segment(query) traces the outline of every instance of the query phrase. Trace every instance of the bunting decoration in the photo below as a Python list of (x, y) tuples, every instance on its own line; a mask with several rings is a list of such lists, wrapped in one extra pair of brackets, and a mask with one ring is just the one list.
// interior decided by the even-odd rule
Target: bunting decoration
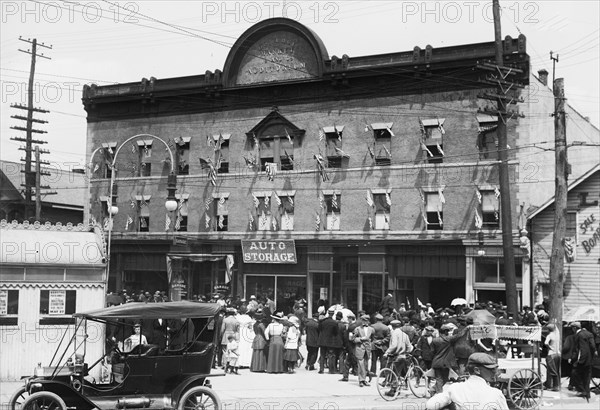
[(497, 187), (495, 187), (494, 192), (495, 196), (497, 199), (500, 198), (501, 193), (500, 192), (499, 188)]
[(440, 202), (440, 203), (445, 204), (445, 197), (443, 193), (443, 187), (439, 187), (441, 188), (438, 188), (438, 194)]
[(131, 150), (132, 154), (135, 154), (137, 152), (137, 148), (132, 142), (131, 145)]
[(320, 173), (323, 182), (329, 180), (329, 177), (326, 171), (326, 167), (324, 161), (324, 160), (321, 154), (313, 154), (314, 157), (317, 163), (318, 172)]
[(272, 222), (273, 230), (276, 231), (277, 229), (277, 219), (274, 217), (272, 217)]
[(223, 229), (224, 227), (224, 215), (220, 214), (222, 215), (219, 215), (218, 225), (220, 229)]
[(243, 156), (246, 165), (249, 169), (253, 169), (257, 166), (257, 162), (255, 158), (251, 155), (250, 154), (250, 158)]
[(270, 198), (269, 196), (265, 196), (264, 199), (264, 203), (265, 207), (269, 208), (267, 207), (269, 207)]
[(477, 199), (480, 205), (481, 203), (482, 205), (482, 196), (481, 192), (477, 189), (476, 188), (476, 193)]
[(133, 224), (133, 219), (128, 214), (125, 226), (125, 230), (127, 231), (128, 230), (130, 225)]
[(319, 197), (318, 197), (320, 208), (324, 209), (325, 207), (325, 199), (322, 192), (320, 190), (319, 193)]
[(207, 212), (210, 208), (213, 202), (213, 199), (211, 198), (207, 198), (205, 201), (205, 209)]
[(206, 229), (209, 229), (210, 227), (210, 223), (211, 219), (209, 215), (207, 213), (205, 216), (205, 225)]
[(176, 231), (179, 231), (181, 228), (181, 222), (183, 222), (183, 217), (181, 213), (179, 211), (176, 220), (175, 225), (174, 227)]
[(281, 199), (276, 192), (274, 193), (275, 197), (275, 201), (278, 207), (281, 207), (282, 203)]
[(284, 128), (286, 135), (287, 138), (290, 144), (293, 145), (293, 141), (291, 136), (286, 128)]
[(253, 198), (253, 202), (256, 209), (258, 209), (260, 202), (257, 196), (253, 193), (252, 196)]
[(426, 152), (429, 157), (433, 157), (433, 155), (432, 153), (428, 148), (422, 141), (421, 144), (421, 149)]
[(277, 163), (271, 163), (267, 162), (265, 165), (265, 172), (269, 180), (272, 181), (274, 180), (275, 176), (277, 173)]
[(249, 230), (253, 230), (254, 218), (252, 212), (249, 212)]
[(140, 223), (140, 227), (144, 229), (148, 228), (147, 224), (146, 219), (145, 217), (140, 217), (139, 219)]
[(333, 192), (331, 199), (332, 210), (333, 209), (338, 209), (337, 195), (334, 193)]
[(325, 133), (323, 129), (321, 128), (319, 128), (319, 141), (322, 142), (325, 138)]
[(390, 194), (386, 192), (385, 196), (386, 204), (389, 206), (387, 207), (391, 207), (392, 203)]
[(445, 131), (443, 127), (443, 123), (440, 122), (439, 118), (437, 118), (437, 127), (441, 135), (444, 135), (445, 133)]
[(317, 211), (315, 221), (315, 225), (316, 231), (320, 231), (321, 220), (320, 215)]
[(438, 208), (437, 212), (437, 216), (439, 223), (440, 227), (444, 226), (443, 225), (443, 222), (440, 211)]
[(439, 143), (436, 143), (436, 147), (439, 153), (443, 156), (445, 156), (445, 154), (442, 148)]
[(227, 199), (223, 196), (221, 196), (218, 202), (220, 206), (223, 206), (225, 204), (226, 200)]
[(342, 150), (337, 147), (334, 147), (336, 152), (341, 156), (346, 158), (350, 158), (351, 157)]
[(419, 124), (419, 126), (422, 137), (426, 138), (426, 130), (424, 125), (420, 117), (418, 118)]
[(369, 225), (369, 229), (372, 230), (373, 230), (373, 222), (372, 217), (369, 216), (368, 219)]
[(483, 222), (481, 217), (479, 214), (478, 210), (476, 208), (475, 213), (475, 226), (477, 229), (481, 229), (483, 225)]
[(165, 225), (165, 231), (169, 231), (171, 223), (171, 219), (168, 213), (166, 214)]
[(369, 207), (374, 207), (374, 202), (371, 190), (368, 189), (367, 191), (366, 200)]

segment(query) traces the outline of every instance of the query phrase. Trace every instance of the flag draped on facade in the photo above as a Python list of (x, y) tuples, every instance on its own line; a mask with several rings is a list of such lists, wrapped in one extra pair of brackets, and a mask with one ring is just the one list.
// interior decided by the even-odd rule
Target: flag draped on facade
[(366, 200), (369, 207), (373, 207), (374, 206), (374, 202), (371, 190), (367, 189)]
[(337, 195), (334, 193), (333, 192), (331, 199), (331, 201), (332, 209), (336, 209), (338, 208)]
[(257, 209), (258, 209), (260, 202), (257, 196), (253, 193), (252, 195), (254, 207)]
[(130, 225), (133, 223), (133, 219), (128, 214), (126, 221), (125, 228), (126, 232), (128, 230)]
[(482, 204), (482, 196), (481, 192), (477, 189), (476, 188), (476, 193), (477, 199), (479, 204)]
[(317, 164), (317, 169), (321, 176), (323, 182), (328, 181), (329, 177), (326, 171), (326, 168), (324, 160), (321, 154), (313, 154)]
[(483, 225), (483, 222), (481, 216), (480, 217), (479, 212), (476, 208), (475, 213), (475, 226), (477, 229), (481, 229)]
[(166, 214), (165, 223), (165, 231), (169, 231), (171, 223), (171, 219), (168, 213)]
[(443, 193), (444, 188), (443, 187), (439, 187), (441, 188), (438, 188), (438, 192), (439, 200), (441, 204), (445, 204), (446, 200), (445, 201), (445, 197)]
[(205, 216), (205, 225), (206, 229), (209, 229), (210, 227), (211, 218), (210, 217), (207, 213)]
[(220, 216), (219, 214), (218, 225), (221, 230), (222, 229), (224, 228), (224, 216), (222, 213)]
[(428, 148), (422, 141), (421, 144), (421, 149), (425, 151), (426, 151), (426, 152), (429, 157), (433, 157), (433, 155), (432, 153)]
[(387, 191), (385, 194), (385, 199), (388, 206), (389, 207), (391, 207), (392, 203), (390, 194)]
[(373, 222), (372, 217), (369, 216), (368, 218), (369, 228), (371, 230), (373, 230)]
[(316, 231), (320, 231), (321, 220), (320, 215), (317, 211), (315, 221), (315, 225)]
[(325, 138), (325, 133), (323, 129), (321, 128), (319, 128), (319, 133), (318, 131), (319, 137), (319, 141), (322, 142)]

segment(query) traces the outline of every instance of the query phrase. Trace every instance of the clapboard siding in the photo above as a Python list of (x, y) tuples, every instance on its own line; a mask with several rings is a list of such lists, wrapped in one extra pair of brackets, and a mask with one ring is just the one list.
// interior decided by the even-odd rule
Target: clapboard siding
[[(600, 241), (594, 239), (593, 233), (600, 229), (600, 207), (598, 203), (600, 199), (600, 172), (595, 172), (569, 191), (567, 201), (568, 211), (577, 213), (576, 242), (575, 261), (565, 264), (564, 305), (565, 309), (571, 309), (578, 306), (590, 304), (597, 304), (600, 299)], [(552, 204), (533, 218), (531, 222), (532, 248), (532, 267), (534, 283), (549, 283), (550, 259), (552, 248), (555, 206)], [(587, 233), (581, 226), (585, 220), (591, 216), (595, 219), (587, 228)], [(582, 205), (580, 194), (586, 194), (586, 204)], [(588, 245), (588, 252), (584, 244), (584, 240)], [(542, 299), (539, 294), (537, 300)], [(595, 201), (597, 201), (595, 205), (591, 205)]]

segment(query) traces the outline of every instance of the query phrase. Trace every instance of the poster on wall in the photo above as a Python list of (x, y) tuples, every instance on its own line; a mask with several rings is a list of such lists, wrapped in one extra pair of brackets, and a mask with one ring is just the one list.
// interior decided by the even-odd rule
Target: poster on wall
[(7, 315), (8, 309), (7, 310), (8, 302), (8, 292), (5, 290), (0, 290), (0, 316), (2, 316)]
[(66, 310), (65, 311), (66, 299), (66, 291), (62, 290), (49, 290), (49, 315), (64, 315)]
[(328, 288), (324, 287), (321, 287), (320, 290), (320, 299), (323, 300), (328, 300)]

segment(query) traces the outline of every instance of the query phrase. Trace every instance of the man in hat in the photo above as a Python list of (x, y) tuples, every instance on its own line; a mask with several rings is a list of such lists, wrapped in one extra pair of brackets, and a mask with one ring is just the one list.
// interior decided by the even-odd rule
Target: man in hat
[(450, 369), (457, 369), (457, 364), (454, 352), (454, 345), (458, 339), (462, 336), (462, 333), (454, 335), (452, 333), (457, 327), (451, 323), (444, 323), (440, 329), (440, 336), (433, 340), (433, 346), (434, 356), (432, 362), (432, 367), (435, 372), (436, 384), (435, 388), (437, 393), (441, 392), (443, 385), (449, 380)]
[(306, 370), (315, 370), (314, 366), (316, 362), (318, 355), (319, 324), (318, 319), (319, 314), (315, 312), (312, 318), (308, 318), (305, 322), (306, 343), (307, 353)]
[(386, 295), (382, 300), (380, 306), (379, 313), (380, 313), (384, 316), (389, 316), (393, 313), (397, 313), (396, 308), (396, 304), (395, 299), (391, 290), (387, 290)]
[(372, 376), (377, 375), (377, 362), (381, 362), (380, 368), (384, 368), (384, 364), (382, 358), (389, 346), (390, 336), (390, 330), (387, 326), (383, 324), (383, 317), (379, 312), (375, 316), (375, 323), (371, 326), (374, 330), (372, 348), (372, 352), (370, 372)]
[(255, 295), (251, 295), (249, 299), (249, 300), (247, 308), (248, 312), (255, 312), (258, 308), (258, 303)]
[[(399, 320), (393, 320), (389, 323), (392, 327), (392, 331), (390, 335), (390, 342), (388, 348), (383, 355), (384, 359), (389, 360), (387, 366), (390, 367), (390, 361), (394, 370), (400, 377), (404, 377), (406, 370), (406, 354), (411, 353), (413, 349), (413, 345), (411, 343), (408, 335), (401, 330), (402, 322)], [(396, 393), (392, 390), (385, 394), (392, 396)]]
[(335, 313), (335, 308), (330, 307), (327, 312), (327, 316), (319, 322), (319, 336), (318, 343), (320, 350), (319, 367), (319, 374), (324, 373), (325, 365), (325, 361), (327, 361), (329, 373), (333, 374), (337, 372), (336, 363), (336, 359), (339, 355), (339, 351), (342, 347), (342, 337), (338, 323), (332, 318)]
[(548, 353), (546, 359), (547, 373), (545, 385), (545, 388), (552, 391), (560, 391), (560, 376), (561, 354), (561, 345), (560, 334), (555, 324), (550, 322), (547, 326), (549, 332), (545, 339), (544, 343), (548, 349)]
[(572, 373), (576, 376), (577, 384), (575, 388), (580, 392), (580, 396), (586, 398), (589, 402), (590, 396), (590, 383), (592, 362), (597, 353), (592, 333), (581, 327), (581, 323), (576, 321), (569, 324), (574, 334), (573, 349), (571, 357), (568, 360), (573, 367)]
[(529, 306), (523, 306), (523, 311), (522, 316), (521, 325), (526, 326), (538, 326), (539, 324), (538, 320), (535, 314), (534, 314)]
[(435, 395), (428, 400), (426, 404), (426, 409), (431, 410), (437, 410), (451, 406), (457, 410), (476, 409), (503, 410), (508, 410), (509, 408), (505, 398), (501, 390), (491, 387), (488, 383), (494, 380), (496, 371), (498, 366), (495, 359), (491, 356), (485, 353), (478, 352), (470, 355), (466, 366), (470, 376), (465, 382), (452, 384), (442, 392)]
[(419, 339), (416, 345), (416, 349), (423, 363), (424, 370), (430, 370), (434, 354), (433, 347), (433, 342), (435, 329), (432, 325), (427, 325), (424, 330), (423, 334)]
[(354, 343), (354, 353), (357, 363), (357, 370), (360, 387), (371, 385), (366, 381), (367, 373), (367, 366), (372, 346), (372, 342), (374, 331), (370, 324), (369, 316), (365, 314), (361, 318), (363, 324), (360, 326), (355, 328), (353, 333), (349, 337), (351, 343)]
[(239, 322), (235, 316), (236, 310), (232, 307), (227, 307), (225, 313), (225, 317), (222, 322), (221, 327), (221, 345), (222, 349), (221, 362), (223, 368), (226, 368), (227, 358), (227, 345), (229, 342), (229, 336), (232, 335), (234, 336), (236, 340), (239, 340), (239, 329), (240, 325)]

